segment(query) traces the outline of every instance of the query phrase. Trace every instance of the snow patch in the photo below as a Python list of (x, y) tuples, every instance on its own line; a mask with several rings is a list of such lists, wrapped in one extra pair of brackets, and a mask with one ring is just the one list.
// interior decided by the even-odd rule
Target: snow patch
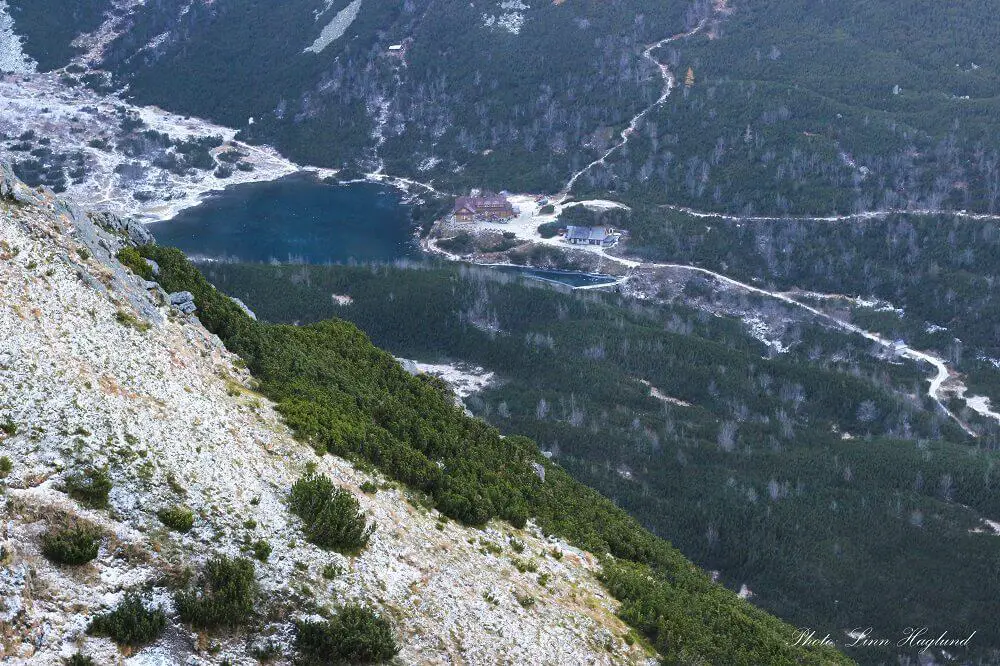
[(435, 156), (431, 156), (426, 158), (419, 163), (417, 167), (418, 171), (424, 172), (428, 171), (432, 169), (436, 166), (442, 162), (441, 158)]
[(663, 402), (680, 406), (688, 407), (692, 406), (691, 403), (669, 396), (663, 393), (656, 387), (646, 380), (641, 380), (639, 382), (648, 388), (650, 396)]
[(779, 339), (772, 339), (768, 337), (771, 333), (771, 329), (763, 320), (758, 317), (749, 317), (743, 320), (750, 335), (778, 353), (786, 353), (790, 349)]
[[(336, 14), (330, 22), (325, 26), (317, 39), (309, 46), (305, 48), (304, 52), (320, 53), (332, 43), (343, 35), (356, 18), (361, 6), (361, 0), (354, 0)], [(327, 10), (333, 3), (327, 2)]]
[(397, 359), (402, 363), (405, 369), (413, 374), (427, 374), (441, 379), (448, 384), (459, 398), (465, 398), (482, 391), (495, 383), (495, 374), (480, 367), (461, 363), (455, 364), (434, 364), (418, 362), (406, 359)]
[(984, 527), (972, 528), (969, 533), (990, 533), (997, 536), (1000, 536), (1000, 522), (990, 520), (983, 518), (982, 520)]

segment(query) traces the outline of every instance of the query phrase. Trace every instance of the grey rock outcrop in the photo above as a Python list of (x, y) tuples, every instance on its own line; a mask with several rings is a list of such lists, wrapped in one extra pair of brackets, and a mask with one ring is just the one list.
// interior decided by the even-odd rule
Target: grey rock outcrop
[(169, 300), (171, 305), (185, 314), (191, 314), (197, 310), (192, 293), (187, 291), (169, 293)]
[(107, 212), (92, 212), (87, 214), (93, 222), (104, 229), (122, 237), (134, 245), (143, 245), (156, 243), (153, 235), (138, 221), (134, 218), (123, 218), (113, 213)]
[(252, 319), (256, 321), (257, 317), (255, 313), (239, 298), (231, 297), (231, 300), (237, 305)]
[(10, 199), (22, 203), (28, 203), (34, 200), (30, 189), (17, 178), (9, 164), (0, 161), (0, 199)]

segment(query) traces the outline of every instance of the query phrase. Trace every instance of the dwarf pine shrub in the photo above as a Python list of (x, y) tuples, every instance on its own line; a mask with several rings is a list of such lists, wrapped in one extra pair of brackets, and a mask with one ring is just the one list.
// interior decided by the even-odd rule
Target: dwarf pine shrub
[(152, 610), (148, 609), (142, 598), (137, 593), (128, 593), (120, 604), (113, 610), (95, 617), (87, 629), (93, 635), (111, 638), (116, 644), (133, 648), (143, 646), (156, 640), (165, 629), (167, 621), (164, 611), (158, 608)]
[(186, 533), (192, 528), (194, 521), (194, 513), (190, 508), (179, 505), (164, 508), (158, 511), (157, 515), (160, 521), (166, 526), (179, 532)]
[(307, 666), (333, 664), (376, 663), (391, 660), (399, 650), (390, 623), (370, 609), (359, 605), (352, 604), (346, 606), (333, 618), (327, 621), (302, 621), (297, 623), (296, 645), (301, 663)]
[(42, 553), (51, 561), (55, 563), (75, 566), (84, 564), (91, 561), (97, 557), (103, 532), (96, 526), (88, 522), (78, 519), (70, 519), (53, 527), (41, 537)]
[(182, 621), (199, 629), (209, 629), (238, 626), (249, 621), (253, 614), (259, 591), (253, 562), (245, 558), (230, 558), (221, 555), (208, 561), (194, 588), (175, 593), (175, 604)]
[(262, 562), (266, 562), (272, 552), (272, 548), (266, 540), (261, 539), (253, 543), (251, 549), (255, 558)]
[(304, 521), (306, 537), (316, 545), (343, 553), (353, 553), (363, 550), (376, 526), (366, 524), (365, 516), (361, 513), (358, 501), (349, 491), (335, 487), (330, 479), (323, 475), (311, 472), (298, 480), (292, 487), (290, 498), (290, 510)]
[(65, 489), (68, 495), (90, 508), (107, 508), (110, 491), (113, 485), (106, 468), (96, 468), (92, 467), (68, 476), (65, 481)]

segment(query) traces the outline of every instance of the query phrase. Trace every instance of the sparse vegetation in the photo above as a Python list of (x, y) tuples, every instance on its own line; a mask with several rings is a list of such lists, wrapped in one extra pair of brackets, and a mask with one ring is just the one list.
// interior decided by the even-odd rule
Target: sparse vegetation
[(0, 478), (4, 478), (9, 475), (13, 468), (13, 464), (11, 460), (8, 456), (4, 455), (5, 456), (0, 456)]
[(261, 539), (254, 542), (251, 549), (255, 558), (262, 562), (266, 562), (272, 552), (272, 548), (266, 540)]
[(137, 316), (124, 310), (118, 310), (115, 314), (116, 321), (124, 326), (143, 332), (150, 330), (151, 324), (138, 318)]
[(18, 425), (7, 416), (0, 424), (0, 432), (1, 432), (8, 436), (13, 436), (17, 434), (18, 430)]
[(63, 660), (63, 666), (96, 666), (94, 660), (89, 656), (85, 655), (81, 652), (77, 652)]
[(90, 467), (82, 471), (71, 474), (65, 480), (65, 491), (69, 496), (90, 508), (107, 508), (109, 495), (113, 485), (106, 468)]
[(323, 577), (328, 580), (334, 580), (343, 573), (343, 568), (336, 564), (331, 563), (324, 565), (322, 572)]
[(532, 572), (536, 572), (538, 568), (537, 563), (533, 560), (526, 560), (519, 558), (513, 558), (512, 562), (516, 569), (521, 573)]
[(186, 533), (193, 527), (194, 521), (194, 514), (192, 510), (185, 506), (178, 505), (164, 508), (158, 511), (157, 515), (160, 521), (166, 526), (179, 532)]
[(78, 518), (67, 518), (52, 527), (41, 537), (42, 553), (52, 562), (65, 565), (78, 566), (94, 560), (98, 555), (103, 532), (97, 526)]
[(271, 641), (266, 641), (252, 646), (250, 650), (253, 657), (257, 659), (260, 663), (267, 664), (276, 660), (282, 656), (281, 646), (277, 642)]
[(293, 513), (303, 519), (307, 538), (317, 545), (345, 553), (355, 553), (364, 548), (375, 528), (373, 524), (367, 525), (356, 498), (346, 490), (335, 487), (331, 480), (325, 476), (311, 472), (301, 478), (293, 485), (290, 497), (290, 507)]
[(255, 569), (252, 561), (244, 558), (230, 558), (221, 555), (208, 561), (194, 589), (183, 590), (175, 594), (175, 604), (182, 621), (199, 629), (231, 628), (247, 623), (253, 616), (259, 589), (255, 576)]
[(111, 638), (117, 645), (135, 648), (155, 641), (165, 629), (167, 622), (165, 613), (161, 608), (149, 609), (140, 594), (132, 592), (127, 594), (121, 603), (113, 610), (95, 617), (88, 628), (90, 634)]
[(296, 644), (302, 664), (309, 665), (376, 663), (388, 661), (398, 653), (398, 648), (390, 623), (370, 609), (354, 604), (343, 607), (335, 617), (325, 622), (303, 621), (297, 624)]

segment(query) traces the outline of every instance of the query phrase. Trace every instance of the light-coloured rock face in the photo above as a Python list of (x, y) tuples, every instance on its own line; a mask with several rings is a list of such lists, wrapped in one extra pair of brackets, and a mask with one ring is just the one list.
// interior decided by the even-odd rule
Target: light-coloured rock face
[[(144, 282), (109, 263), (98, 233), (78, 231), (72, 214), (46, 195), (37, 195), (37, 206), (0, 201), (0, 423), (16, 423), (16, 435), (0, 433), (0, 452), (14, 462), (0, 503), (0, 662), (54, 664), (80, 649), (102, 664), (257, 663), (248, 651), (254, 641), (273, 640), (282, 646), (286, 664), (292, 658), (292, 620), (311, 602), (330, 608), (349, 600), (362, 600), (392, 619), (401, 647), (398, 662), (428, 664), (597, 664), (646, 662), (646, 652), (622, 640), (629, 630), (614, 616), (616, 604), (593, 577), (599, 566), (591, 555), (502, 523), (481, 531), (438, 520), (437, 512), (420, 508), (394, 486), (367, 495), (358, 488), (366, 480), (382, 481), (331, 455), (317, 459), (310, 449), (294, 441), (268, 402), (252, 391), (252, 380), (212, 334), (146, 289)], [(264, 593), (262, 607), (287, 608), (253, 635), (213, 636), (204, 641), (177, 624), (165, 575), (188, 565), (196, 570), (212, 553), (240, 554), (256, 539), (265, 539), (274, 551), (256, 570)], [(367, 549), (354, 559), (309, 545), (284, 501), (289, 489), (310, 462), (354, 494), (378, 526)], [(173, 621), (159, 642), (126, 658), (109, 640), (85, 635), (91, 615), (115, 606), (126, 589), (148, 586)], [(53, 515), (76, 513), (102, 526), (108, 534), (95, 561), (80, 567), (55, 567), (39, 553), (39, 537)], [(59, 490), (67, 473), (86, 465), (107, 465), (114, 483), (109, 510), (86, 510)], [(195, 527), (185, 535), (168, 530), (157, 520), (156, 510), (182, 502), (196, 511)], [(136, 301), (159, 315), (147, 331)], [(330, 582), (321, 574), (328, 563), (344, 571)], [(524, 542), (523, 552), (516, 553), (509, 538)]]

